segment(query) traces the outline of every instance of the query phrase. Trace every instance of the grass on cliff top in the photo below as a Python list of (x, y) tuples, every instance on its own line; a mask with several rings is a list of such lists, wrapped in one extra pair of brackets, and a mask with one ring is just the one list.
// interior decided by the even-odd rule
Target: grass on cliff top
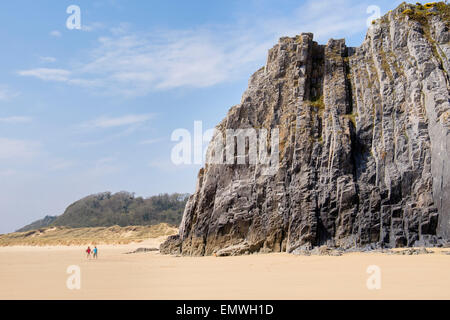
[(146, 239), (177, 234), (178, 229), (165, 223), (151, 226), (135, 226), (121, 227), (117, 226), (109, 227), (85, 228), (52, 227), (29, 231), (0, 235), (0, 246), (44, 246), (61, 245), (65, 246), (78, 245), (118, 244), (126, 244), (134, 242), (141, 242)]
[[(428, 20), (431, 17), (435, 15), (440, 15), (447, 27), (450, 27), (450, 5), (443, 2), (431, 2), (424, 5), (417, 3), (413, 8), (409, 8), (403, 11), (401, 14), (409, 16), (410, 19), (419, 22), (422, 26), (424, 34), (427, 40), (431, 43), (434, 56), (438, 59), (443, 69), (443, 63), (442, 58), (437, 49), (435, 41), (432, 39), (431, 35), (430, 26)], [(431, 12), (428, 10), (432, 8), (436, 8), (436, 12)]]
[[(440, 15), (447, 26), (450, 26), (450, 5), (443, 2), (431, 2), (423, 5), (418, 3), (411, 8), (406, 9), (401, 13), (404, 15), (408, 15), (410, 19), (417, 21), (424, 26), (428, 26), (428, 18), (434, 15)], [(436, 8), (436, 13), (428, 10), (432, 8)]]

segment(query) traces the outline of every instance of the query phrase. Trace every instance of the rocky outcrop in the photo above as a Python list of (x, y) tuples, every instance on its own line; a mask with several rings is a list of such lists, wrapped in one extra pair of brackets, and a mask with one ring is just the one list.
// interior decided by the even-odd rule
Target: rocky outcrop
[[(161, 253), (175, 253), (187, 255), (209, 255), (218, 252), (223, 255), (257, 252), (297, 252), (317, 246), (348, 248), (369, 246), (376, 248), (439, 244), (450, 237), (450, 110), (449, 95), (450, 39), (448, 6), (440, 3), (427, 8), (404, 4), (373, 23), (361, 47), (357, 48), (346, 47), (344, 39), (331, 40), (325, 45), (316, 44), (311, 33), (304, 33), (294, 38), (283, 37), (268, 53), (267, 64), (253, 75), (239, 105), (232, 108), (225, 119), (219, 124), (207, 152), (208, 160), (216, 157), (217, 146), (226, 139), (227, 129), (268, 129), (267, 146), (273, 154), (276, 150), (270, 147), (270, 132), (279, 129), (279, 162), (274, 174), (267, 174), (263, 165), (233, 162), (227, 164), (209, 163), (199, 172), (196, 192), (188, 201), (178, 235), (171, 238), (160, 247)], [(238, 147), (232, 146), (232, 160), (236, 160)], [(247, 141), (244, 149), (250, 150), (253, 142)], [(222, 156), (229, 161), (229, 147)]]

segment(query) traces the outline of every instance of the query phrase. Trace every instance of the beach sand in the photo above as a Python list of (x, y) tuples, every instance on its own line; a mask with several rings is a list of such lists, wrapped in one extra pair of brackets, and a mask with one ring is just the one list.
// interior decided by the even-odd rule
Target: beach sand
[[(351, 253), (340, 256), (297, 256), (286, 254), (261, 254), (232, 257), (178, 257), (161, 255), (157, 252), (123, 254), (141, 247), (157, 247), (164, 237), (135, 244), (99, 246), (99, 260), (87, 260), (84, 253), (85, 247), (0, 247), (0, 299), (450, 299), (450, 255), (444, 255), (441, 249), (432, 254), (412, 255), (390, 255), (378, 253)], [(78, 265), (81, 271), (81, 290), (69, 290), (65, 284), (69, 276), (66, 269), (71, 265)], [(370, 275), (366, 272), (369, 265), (379, 266), (381, 273), (381, 290), (369, 290), (365, 284)]]

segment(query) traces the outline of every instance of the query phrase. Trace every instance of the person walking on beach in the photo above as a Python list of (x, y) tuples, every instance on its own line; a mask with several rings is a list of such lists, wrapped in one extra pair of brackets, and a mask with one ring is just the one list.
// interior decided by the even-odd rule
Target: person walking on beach
[(96, 259), (98, 258), (98, 250), (96, 246), (95, 247), (93, 250), (93, 258)]
[(91, 249), (89, 245), (86, 251), (87, 255), (87, 259), (91, 258), (90, 257), (91, 251)]

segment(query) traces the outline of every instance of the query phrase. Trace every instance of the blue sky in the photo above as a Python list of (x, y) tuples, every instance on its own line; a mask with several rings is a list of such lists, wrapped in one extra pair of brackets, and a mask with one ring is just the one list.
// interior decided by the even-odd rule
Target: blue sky
[[(204, 130), (212, 128), (225, 116), (228, 109), (239, 102), (250, 75), (265, 63), (267, 50), (282, 36), (293, 36), (302, 32), (314, 32), (316, 41), (324, 43), (330, 38), (346, 38), (347, 45), (358, 46), (366, 34), (367, 8), (371, 5), (379, 6), (383, 14), (401, 2), (383, 1), (320, 0), (310, 1), (272, 0), (228, 1), (195, 1), (84, 0), (80, 1), (47, 0), (31, 1), (17, 0), (0, 3), (0, 37), (2, 44), (0, 64), (0, 233), (10, 232), (43, 216), (61, 214), (69, 204), (86, 195), (99, 192), (128, 190), (144, 197), (165, 192), (194, 192), (199, 165), (174, 166), (170, 158), (171, 150), (176, 143), (169, 140), (174, 129), (185, 128), (192, 132), (196, 120), (202, 121)], [(81, 30), (66, 29), (67, 9), (72, 4), (81, 8)]]

